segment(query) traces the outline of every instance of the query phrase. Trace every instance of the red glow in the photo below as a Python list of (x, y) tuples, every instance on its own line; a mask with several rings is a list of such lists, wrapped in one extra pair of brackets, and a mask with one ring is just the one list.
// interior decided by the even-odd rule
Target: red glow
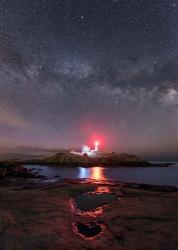
[(113, 145), (114, 138), (115, 140), (115, 134), (113, 138), (113, 136), (109, 130), (107, 126), (107, 128), (104, 128), (103, 124), (97, 125), (99, 124), (94, 124), (90, 121), (83, 121), (81, 124), (81, 129), (83, 137), (83, 143), (90, 146), (92, 149), (95, 144), (96, 141), (99, 142), (99, 150), (104, 151), (107, 149), (108, 150), (110, 150), (111, 145)]
[(95, 141), (95, 143), (94, 143), (96, 146), (100, 145), (99, 141), (97, 141), (99, 140)]
[(94, 145), (93, 144), (97, 146), (100, 145), (100, 148), (103, 149), (105, 148), (105, 140), (104, 136), (99, 134), (93, 133), (92, 133), (89, 138), (88, 140), (88, 144), (90, 145)]

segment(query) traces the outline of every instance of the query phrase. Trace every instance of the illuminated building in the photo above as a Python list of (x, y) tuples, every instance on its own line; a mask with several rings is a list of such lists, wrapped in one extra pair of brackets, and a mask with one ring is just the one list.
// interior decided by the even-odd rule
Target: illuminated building
[(85, 145), (82, 146), (82, 152), (77, 152), (73, 150), (70, 152), (73, 154), (84, 156), (95, 157), (99, 151), (99, 142), (97, 141), (95, 141), (94, 145), (94, 149), (91, 149), (89, 146)]

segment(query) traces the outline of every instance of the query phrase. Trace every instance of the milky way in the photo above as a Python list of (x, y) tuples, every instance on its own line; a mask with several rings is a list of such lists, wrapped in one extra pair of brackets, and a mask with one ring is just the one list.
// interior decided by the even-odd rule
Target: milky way
[(0, 142), (0, 147), (15, 147), (21, 145), (50, 148), (69, 148), (76, 147), (88, 142), (94, 137), (103, 138), (105, 149), (122, 152), (134, 153), (149, 158), (159, 158), (176, 159), (178, 152), (178, 1), (171, 0), (59, 0), (2, 0), (0, 4)]

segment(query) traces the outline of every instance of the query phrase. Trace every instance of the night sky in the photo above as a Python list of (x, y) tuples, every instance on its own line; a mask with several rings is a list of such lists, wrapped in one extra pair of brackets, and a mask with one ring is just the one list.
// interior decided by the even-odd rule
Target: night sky
[(165, 158), (174, 159), (178, 158), (178, 0), (24, 0), (0, 0), (0, 145), (1, 149), (8, 147), (27, 146), (47, 148), (69, 148), (78, 147), (85, 143), (91, 143), (95, 139), (100, 140), (104, 150), (132, 153), (149, 158)]

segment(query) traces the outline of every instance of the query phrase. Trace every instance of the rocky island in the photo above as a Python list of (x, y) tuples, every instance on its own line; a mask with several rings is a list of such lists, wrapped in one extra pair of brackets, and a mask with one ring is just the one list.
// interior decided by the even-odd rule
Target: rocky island
[(10, 160), (0, 161), (0, 177), (6, 177), (4, 176), (13, 177), (17, 177), (17, 176), (29, 178), (32, 177), (40, 177), (40, 175), (35, 175), (24, 167), (24, 165), (44, 165), (48, 166), (69, 167), (76, 167), (80, 166), (85, 167), (105, 166), (110, 167), (108, 166), (117, 167), (153, 167), (151, 166), (158, 167), (168, 167), (174, 164), (172, 163), (152, 163), (134, 155), (122, 153), (106, 153), (101, 156), (91, 157), (72, 154), (69, 152), (62, 152), (54, 155), (46, 157), (27, 160), (18, 159)]
[(132, 167), (136, 166), (139, 167), (152, 167), (150, 166), (167, 167), (173, 164), (171, 163), (152, 163), (136, 156), (134, 155), (122, 153), (105, 153), (101, 155), (97, 155), (94, 157), (89, 157), (86, 155), (82, 156), (80, 155), (76, 155), (69, 152), (61, 152), (63, 153), (58, 153), (53, 156), (47, 157), (42, 159), (38, 159), (23, 161), (19, 161), (20, 164), (40, 165), (44, 165), (67, 166), (80, 166), (89, 167), (98, 165), (103, 166), (112, 166), (121, 167), (119, 166)]

